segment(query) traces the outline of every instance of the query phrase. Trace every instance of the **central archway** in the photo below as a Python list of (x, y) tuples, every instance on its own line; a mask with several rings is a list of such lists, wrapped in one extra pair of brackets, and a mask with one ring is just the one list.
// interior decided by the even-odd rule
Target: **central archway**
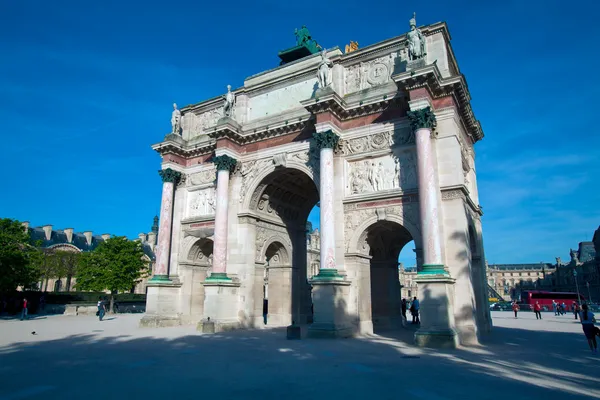
[(366, 242), (369, 247), (370, 263), (370, 276), (371, 296), (372, 318), (374, 331), (398, 328), (402, 326), (402, 302), (398, 258), (403, 247), (413, 240), (408, 230), (398, 223), (383, 220), (377, 222), (367, 229)]
[(319, 199), (317, 188), (311, 177), (299, 169), (283, 167), (278, 167), (265, 175), (253, 190), (248, 210), (254, 215), (256, 222), (255, 286), (254, 291), (255, 317), (259, 316), (267, 326), (286, 326), (294, 323), (307, 323), (311, 314), (310, 287), (307, 280), (309, 272), (307, 268), (307, 237), (306, 224), (309, 213)]

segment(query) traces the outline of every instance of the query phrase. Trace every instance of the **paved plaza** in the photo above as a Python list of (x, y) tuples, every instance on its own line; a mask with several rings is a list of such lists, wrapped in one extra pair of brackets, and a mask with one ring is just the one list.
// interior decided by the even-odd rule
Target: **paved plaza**
[(537, 321), (532, 313), (522, 313), (516, 321), (509, 312), (493, 312), (495, 329), (483, 346), (441, 351), (414, 347), (410, 331), (377, 335), (356, 339), (289, 341), (283, 329), (242, 331), (210, 335), (199, 334), (191, 327), (152, 329), (137, 328), (141, 315), (118, 315), (99, 322), (95, 317), (47, 316), (25, 321), (0, 319), (0, 400), (41, 398), (48, 399), (164, 398), (195, 399), (218, 396), (222, 399), (425, 399), (432, 400), (455, 399), (571, 399), (600, 398), (600, 356), (592, 356), (580, 327), (570, 315), (559, 317), (546, 313), (543, 321)]

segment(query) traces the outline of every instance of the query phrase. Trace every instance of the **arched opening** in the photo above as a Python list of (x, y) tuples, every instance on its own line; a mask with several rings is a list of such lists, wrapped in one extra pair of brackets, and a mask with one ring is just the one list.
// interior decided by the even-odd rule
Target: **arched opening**
[(263, 294), (263, 321), (266, 326), (270, 318), (272, 324), (279, 325), (286, 320), (288, 312), (285, 308), (286, 299), (277, 298), (282, 295), (286, 295), (291, 292), (291, 288), (276, 288), (273, 292), (273, 300), (269, 307), (269, 274), (271, 273), (273, 279), (276, 283), (280, 282), (287, 283), (285, 279), (279, 279), (278, 275), (284, 270), (290, 267), (288, 253), (283, 244), (279, 242), (273, 242), (267, 248), (265, 254), (265, 260)]
[(202, 266), (207, 266), (212, 267), (212, 262), (214, 242), (208, 238), (202, 238), (194, 243), (190, 250), (188, 254), (188, 260), (197, 263)]
[(403, 246), (398, 257), (399, 272), (401, 289), (401, 298), (408, 301), (415, 296), (418, 296), (417, 284), (415, 280), (417, 272), (416, 247), (414, 240), (412, 240)]
[(308, 284), (310, 255), (307, 255), (307, 245), (311, 239), (307, 221), (309, 214), (319, 199), (317, 188), (311, 178), (302, 171), (291, 168), (279, 167), (264, 177), (253, 193), (249, 206), (256, 218), (256, 238), (255, 299), (255, 317), (261, 316), (262, 322), (272, 326), (285, 326), (294, 323), (307, 323), (311, 312), (310, 288)]
[[(403, 307), (402, 302), (398, 259), (402, 249), (414, 239), (405, 227), (397, 223), (389, 221), (379, 221), (367, 228), (366, 242), (369, 248), (370, 264), (371, 312), (374, 332), (398, 328), (402, 326), (402, 319)], [(414, 292), (412, 275), (404, 274), (403, 279), (411, 285), (409, 296), (417, 296)], [(413, 274), (416, 275), (416, 267)], [(416, 258), (413, 265), (416, 265)]]

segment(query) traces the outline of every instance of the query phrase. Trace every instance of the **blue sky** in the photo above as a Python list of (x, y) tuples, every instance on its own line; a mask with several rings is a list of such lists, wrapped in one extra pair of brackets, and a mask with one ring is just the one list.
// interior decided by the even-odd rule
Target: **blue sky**
[[(448, 23), (459, 65), (469, 84), (476, 116), (481, 121), (486, 137), (476, 147), (480, 200), (484, 209), (483, 226), (487, 259), (491, 263), (554, 261), (556, 255), (568, 260), (569, 248), (589, 239), (600, 223), (599, 138), (596, 121), (598, 83), (597, 76), (599, 34), (595, 18), (600, 8), (595, 2), (527, 1), (483, 2), (477, 1), (380, 2), (372, 3), (342, 0), (312, 2), (248, 1), (208, 2), (40, 1), (0, 2), (0, 119), (4, 167), (0, 173), (4, 188), (0, 197), (0, 216), (28, 220), (35, 226), (51, 223), (56, 229), (69, 228), (136, 237), (138, 232), (148, 231), (160, 204), (161, 182), (157, 173), (161, 159), (149, 148), (170, 130), (171, 103), (185, 105), (224, 93), (227, 83), (238, 88), (246, 77), (278, 65), (277, 52), (294, 44), (293, 29), (304, 24), (324, 47), (343, 46), (352, 39), (364, 46), (404, 33), (414, 10), (420, 25), (444, 20)], [(414, 258), (408, 248), (401, 255), (407, 265)]]

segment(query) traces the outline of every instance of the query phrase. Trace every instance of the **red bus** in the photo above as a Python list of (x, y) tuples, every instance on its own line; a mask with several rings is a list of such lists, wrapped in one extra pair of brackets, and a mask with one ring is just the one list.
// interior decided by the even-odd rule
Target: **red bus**
[(577, 302), (581, 305), (585, 300), (584, 296), (579, 295), (579, 302), (577, 293), (571, 292), (552, 292), (546, 291), (526, 290), (521, 292), (521, 303), (533, 306), (537, 301), (540, 305), (548, 307), (548, 309), (552, 310), (552, 300), (560, 304), (564, 302), (567, 307), (567, 310), (570, 310), (573, 302)]

